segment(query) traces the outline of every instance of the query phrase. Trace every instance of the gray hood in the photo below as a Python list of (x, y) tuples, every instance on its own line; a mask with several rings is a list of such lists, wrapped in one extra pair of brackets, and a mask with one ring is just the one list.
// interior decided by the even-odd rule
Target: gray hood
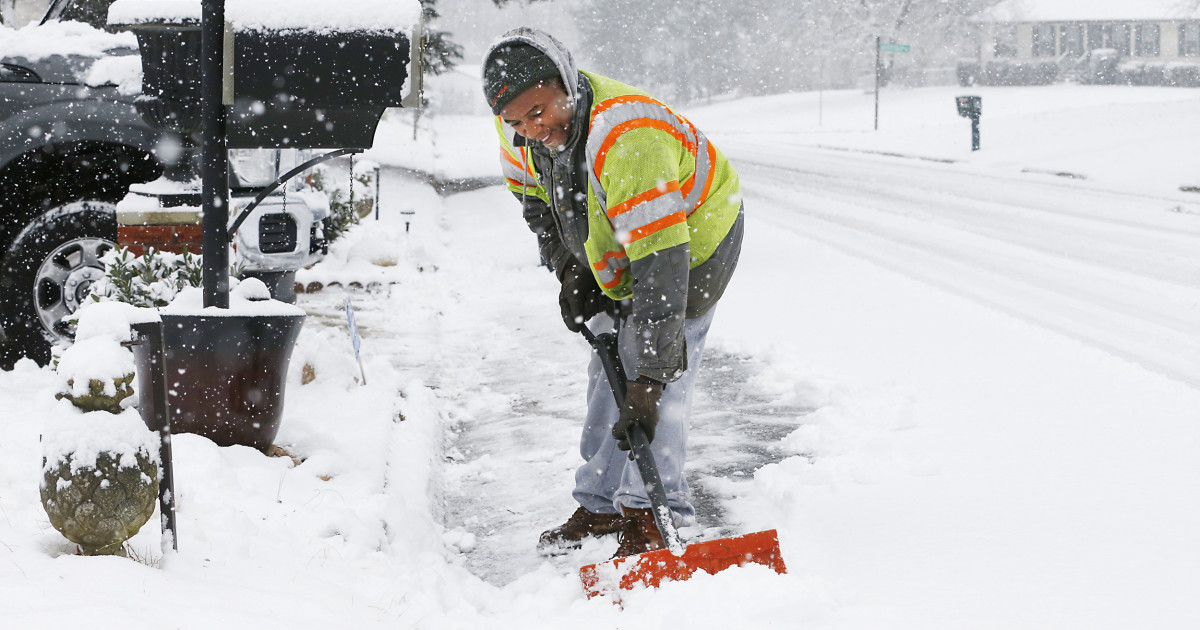
[(505, 33), (495, 40), (483, 57), (482, 69), (487, 67), (489, 59), (494, 53), (499, 48), (516, 43), (522, 43), (530, 45), (546, 54), (557, 67), (572, 103), (578, 101), (579, 85), (579, 74), (570, 51), (559, 41), (544, 31), (529, 27), (518, 27)]

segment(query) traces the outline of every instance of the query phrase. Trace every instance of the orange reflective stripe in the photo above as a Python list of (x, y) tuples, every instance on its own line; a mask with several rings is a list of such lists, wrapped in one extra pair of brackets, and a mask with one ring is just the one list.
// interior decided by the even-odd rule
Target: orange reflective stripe
[(650, 97), (641, 95), (623, 95), (606, 100), (594, 108), (590, 119), (594, 121), (597, 116), (603, 112), (615, 106), (623, 104), (641, 102), (661, 106), (670, 113), (670, 109), (660, 102)]
[(511, 178), (505, 178), (508, 184), (512, 186), (518, 187), (531, 188), (537, 188), (536, 184), (527, 184)]
[(683, 212), (678, 212), (631, 231), (630, 238), (628, 242), (632, 242), (653, 234), (661, 230), (686, 221), (687, 217)]
[(506, 161), (532, 176), (533, 174), (532, 170), (524, 159), (524, 150), (521, 151), (522, 158), (522, 162), (519, 162), (507, 151), (501, 148), (502, 158)]
[(619, 285), (620, 285), (623, 275), (626, 270), (625, 267), (617, 270), (614, 280), (610, 282), (606, 283), (602, 283), (602, 287), (610, 289), (614, 288)]
[(695, 172), (693, 169), (693, 172), (684, 183), (681, 187), (681, 193), (684, 198), (688, 197), (692, 188), (695, 183)]
[(628, 255), (623, 251), (610, 251), (605, 253), (600, 261), (593, 263), (594, 269), (599, 270), (607, 267), (608, 261), (613, 258), (623, 258)]
[(614, 218), (623, 213), (630, 210), (635, 206), (641, 203), (654, 199), (671, 192), (679, 191), (680, 187), (678, 181), (671, 181), (662, 186), (653, 188), (647, 191), (635, 196), (624, 202), (608, 209), (607, 213), (610, 219)]
[(688, 149), (690, 153), (695, 154), (696, 150), (695, 146), (691, 144), (684, 134), (668, 123), (663, 121), (642, 118), (629, 121), (616, 126), (604, 141), (598, 151), (594, 168), (596, 176), (599, 180), (608, 151), (622, 134), (634, 128), (649, 127), (664, 131), (677, 139)]
[(693, 136), (698, 136), (699, 134), (698, 130), (695, 127), (689, 120), (676, 114), (676, 118), (681, 122), (687, 125)]

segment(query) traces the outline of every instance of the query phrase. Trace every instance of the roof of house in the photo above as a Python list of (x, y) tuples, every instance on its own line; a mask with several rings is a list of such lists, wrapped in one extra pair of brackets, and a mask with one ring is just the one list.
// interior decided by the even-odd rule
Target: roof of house
[(1048, 22), (1071, 21), (1122, 21), (1200, 19), (1200, 0), (1005, 0), (979, 16), (981, 22)]

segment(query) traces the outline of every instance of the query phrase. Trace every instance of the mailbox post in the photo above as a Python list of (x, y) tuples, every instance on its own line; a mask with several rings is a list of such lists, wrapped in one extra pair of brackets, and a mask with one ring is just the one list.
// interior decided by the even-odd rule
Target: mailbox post
[[(201, 146), (200, 169), (178, 168), (174, 174), (180, 181), (201, 175), (204, 306), (200, 311), (163, 314), (157, 324), (162, 356), (150, 354), (159, 346), (135, 345), (139, 385), (139, 411), (149, 427), (169, 433), (198, 433), (221, 445), (244, 445), (267, 451), (279, 428), (288, 362), (305, 316), (299, 309), (231, 312), (229, 308), (228, 241), (241, 219), (229, 228), (228, 148), (331, 149), (322, 159), (371, 147), (380, 118), (387, 107), (410, 106), (420, 103), (420, 55), (423, 12), (419, 0), (374, 0), (372, 12), (348, 20), (339, 14), (331, 24), (321, 24), (320, 0), (273, 2), (292, 11), (277, 17), (255, 5), (263, 0), (228, 0), (204, 0), (173, 1), (117, 0), (109, 9), (109, 24), (137, 32), (143, 72), (139, 112), (153, 125), (180, 135), (186, 148)], [(158, 196), (161, 208), (195, 204), (190, 195)], [(168, 378), (163, 387), (151, 386), (155, 369)], [(310, 161), (275, 182), (274, 187), (316, 162)]]
[(228, 165), (226, 113), (222, 98), (223, 88), (225, 13), (225, 0), (203, 0), (200, 33), (201, 55), (199, 63), (201, 127), (202, 235), (203, 272), (202, 283), (205, 307), (229, 308), (229, 250), (226, 237), (226, 227), (228, 223)]
[(966, 118), (970, 118), (972, 123), (972, 151), (976, 151), (980, 149), (980, 129), (979, 127), (981, 115), (981, 96), (960, 96), (956, 97), (957, 109), (959, 115)]

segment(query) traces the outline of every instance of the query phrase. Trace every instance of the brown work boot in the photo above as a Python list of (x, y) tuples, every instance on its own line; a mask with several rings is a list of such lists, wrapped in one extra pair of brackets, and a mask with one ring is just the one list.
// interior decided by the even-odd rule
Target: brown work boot
[(603, 514), (593, 513), (580, 506), (564, 524), (544, 532), (540, 536), (538, 544), (539, 551), (550, 554), (580, 547), (584, 538), (591, 536), (598, 537), (619, 532), (627, 519), (619, 513)]
[(624, 507), (625, 524), (620, 533), (619, 546), (612, 559), (649, 552), (666, 548), (666, 544), (654, 520), (652, 509), (639, 509)]

